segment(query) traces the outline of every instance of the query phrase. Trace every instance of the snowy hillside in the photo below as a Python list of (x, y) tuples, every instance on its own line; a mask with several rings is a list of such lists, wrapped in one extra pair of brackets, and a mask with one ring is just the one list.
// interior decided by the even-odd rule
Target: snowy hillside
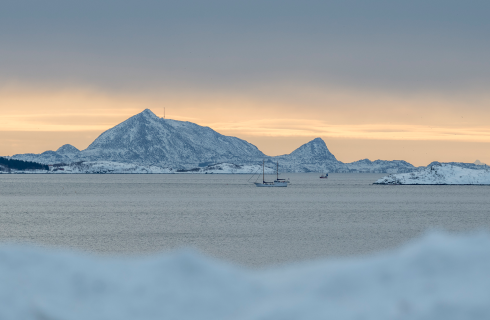
[(26, 153), (28, 154), (17, 154), (11, 157), (13, 159), (19, 160), (36, 162), (44, 164), (66, 163), (71, 161), (71, 159), (57, 153), (57, 152), (49, 150), (44, 152), (40, 154)]
[[(199, 173), (230, 174), (245, 174), (262, 173), (263, 171), (261, 165), (238, 165), (227, 163), (223, 163), (219, 164), (213, 165), (199, 168), (195, 168), (187, 170), (183, 170), (183, 169), (175, 171), (177, 173)], [(266, 174), (272, 174), (276, 172), (276, 169), (265, 167), (264, 170)]]
[(382, 160), (371, 161), (366, 159), (350, 163), (345, 163), (338, 161), (335, 157), (329, 150), (324, 141), (320, 138), (316, 138), (298, 148), (290, 154), (274, 157), (270, 157), (269, 162), (279, 161), (281, 167), (281, 171), (288, 172), (326, 172), (349, 173), (392, 173), (411, 172), (417, 168), (405, 161), (399, 160), (390, 161)]
[(0, 320), (32, 319), (98, 320), (151, 320), (155, 319), (204, 320), (232, 319), (237, 320), (282, 319), (353, 319), (380, 320), (405, 319), (458, 319), (473, 320), (490, 319), (490, 236), (486, 234), (461, 236), (434, 234), (412, 242), (400, 249), (365, 257), (342, 259), (330, 259), (271, 268), (264, 270), (249, 270), (219, 262), (188, 251), (183, 251), (143, 258), (105, 258), (85, 254), (53, 251), (41, 248), (10, 246), (0, 247)]
[(349, 170), (348, 172), (369, 173), (403, 173), (415, 171), (416, 167), (405, 161), (401, 160), (395, 160), (391, 161), (381, 160), (370, 161), (369, 159), (365, 159), (346, 164)]
[[(162, 168), (155, 166), (144, 166), (126, 163), (121, 163), (109, 161), (80, 161), (67, 164), (59, 164), (51, 167), (50, 171), (42, 170), (27, 170), (25, 171), (11, 170), (11, 173), (44, 174), (157, 174), (166, 173), (209, 174), (262, 174), (262, 165), (237, 165), (228, 163), (224, 163), (191, 169)], [(264, 170), (266, 174), (275, 174), (275, 168), (265, 167)], [(0, 174), (5, 172), (0, 171)]]
[(459, 167), (476, 170), (486, 170), (490, 169), (490, 168), (488, 165), (484, 164), (470, 163), (454, 162), (441, 162), (435, 161), (431, 163), (426, 167), (432, 167), (430, 166), (445, 164)]
[(337, 160), (333, 154), (328, 149), (324, 141), (320, 138), (317, 138), (301, 146), (290, 154), (272, 157), (268, 159), (269, 166), (278, 161), (281, 168), (281, 172), (347, 172), (348, 168), (345, 164)]
[(147, 109), (101, 134), (87, 149), (81, 151), (70, 145), (64, 145), (56, 151), (47, 151), (39, 155), (33, 154), (14, 155), (14, 159), (33, 161), (47, 164), (66, 163), (81, 161), (112, 161), (124, 163), (131, 163), (146, 166), (150, 165), (164, 167), (187, 168), (223, 162), (231, 162), (235, 163), (248, 162), (254, 159), (266, 157), (265, 155), (253, 145), (241, 139), (222, 135), (208, 127), (203, 127), (193, 123), (160, 118)]
[[(317, 138), (301, 146), (289, 154), (273, 157), (266, 156), (255, 146), (243, 140), (233, 137), (222, 135), (208, 127), (204, 127), (193, 123), (160, 118), (147, 109), (106, 131), (93, 141), (87, 149), (81, 151), (69, 144), (65, 144), (56, 151), (46, 151), (40, 154), (14, 154), (13, 159), (38, 162), (45, 164), (68, 164), (81, 161), (90, 162), (106, 161), (131, 164), (146, 167), (150, 166), (186, 170), (224, 163), (234, 164), (240, 166), (260, 165), (265, 158), (267, 165), (271, 167), (278, 161), (281, 167), (281, 172), (348, 172), (399, 173), (417, 170), (414, 166), (404, 161), (388, 161), (380, 160), (372, 161), (365, 159), (350, 163), (344, 163), (336, 159), (321, 138)], [(484, 166), (473, 164), (454, 164), (462, 166), (472, 166), (481, 170)]]
[(128, 173), (135, 174), (158, 173), (172, 173), (172, 169), (164, 169), (159, 167), (153, 166), (142, 166), (133, 164), (112, 162), (108, 161), (92, 161), (84, 162), (80, 161), (68, 165), (58, 166), (52, 169), (49, 173), (55, 173), (59, 174), (68, 173), (105, 173), (124, 174)]
[(168, 166), (184, 168), (191, 166), (197, 166), (202, 163), (236, 162), (265, 156), (255, 146), (241, 139), (222, 135), (208, 127), (203, 127), (193, 123), (160, 118), (147, 109), (146, 110), (103, 133), (85, 150), (81, 152), (80, 158), (90, 160), (107, 160), (148, 165)]
[(475, 170), (447, 164), (436, 164), (416, 172), (400, 174), (393, 174), (380, 179), (375, 182), (375, 184), (391, 184), (414, 185), (442, 185), (446, 184), (453, 185), (490, 185), (490, 170)]

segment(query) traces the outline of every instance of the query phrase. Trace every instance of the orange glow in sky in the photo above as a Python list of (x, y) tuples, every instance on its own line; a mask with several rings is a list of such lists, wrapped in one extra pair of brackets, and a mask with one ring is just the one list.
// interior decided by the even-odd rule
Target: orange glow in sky
[(477, 159), (490, 164), (490, 129), (485, 121), (490, 115), (488, 106), (489, 96), (478, 94), (444, 97), (428, 94), (422, 94), (408, 97), (401, 95), (383, 93), (370, 93), (351, 90), (307, 88), (297, 87), (268, 88), (268, 94), (264, 95), (262, 90), (251, 90), (246, 93), (171, 92), (128, 94), (104, 92), (86, 89), (42, 90), (25, 87), (5, 87), (0, 92), (0, 139), (1, 155), (55, 150), (63, 144), (70, 143), (80, 149), (86, 148), (99, 134), (147, 108), (163, 118), (164, 110), (167, 118), (194, 122), (200, 125), (208, 126), (223, 134), (242, 138), (256, 145), (266, 154), (273, 155), (289, 153), (304, 143), (316, 137), (323, 138), (332, 152), (340, 161), (349, 162), (364, 158), (389, 160), (398, 159), (406, 160), (415, 165), (425, 165), (432, 160), (473, 162)]

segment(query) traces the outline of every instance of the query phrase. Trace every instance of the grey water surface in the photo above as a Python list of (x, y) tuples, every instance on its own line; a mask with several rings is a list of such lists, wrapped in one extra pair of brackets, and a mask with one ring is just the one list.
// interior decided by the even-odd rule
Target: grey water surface
[(196, 248), (207, 255), (249, 266), (260, 266), (325, 257), (358, 255), (395, 247), (433, 228), (454, 231), (490, 230), (490, 186), (393, 186), (371, 185), (384, 174), (330, 174), (329, 180), (319, 179), (319, 174), (284, 174), (293, 181), (288, 188), (258, 188), (249, 182), (250, 175), (200, 175), (196, 174), (128, 175), (88, 175), (2, 174), (0, 178), (0, 242), (25, 242), (109, 254), (144, 254), (171, 250), (184, 247)]

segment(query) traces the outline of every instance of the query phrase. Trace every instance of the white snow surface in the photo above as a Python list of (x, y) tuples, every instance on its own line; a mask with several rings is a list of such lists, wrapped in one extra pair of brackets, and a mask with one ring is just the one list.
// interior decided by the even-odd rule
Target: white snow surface
[(202, 173), (207, 174), (205, 173), (220, 174), (261, 174), (263, 171), (267, 174), (271, 174), (276, 172), (275, 168), (264, 167), (264, 170), (263, 170), (261, 165), (239, 165), (227, 163), (219, 163), (221, 164), (212, 165), (200, 168), (196, 168), (184, 171), (173, 171), (179, 173)]
[(130, 173), (135, 174), (158, 173), (173, 173), (172, 169), (158, 167), (156, 166), (145, 166), (127, 163), (122, 163), (107, 161), (89, 161), (85, 162), (81, 162), (73, 163), (66, 165), (56, 167), (48, 173), (64, 174), (69, 173), (81, 174), (90, 173), (108, 173), (121, 174)]
[(490, 170), (475, 170), (448, 164), (435, 164), (416, 172), (400, 174), (392, 174), (376, 181), (375, 184), (390, 184), (413, 185), (490, 185)]
[[(150, 166), (138, 165), (127, 163), (121, 163), (109, 161), (82, 161), (65, 165), (59, 165), (52, 168), (49, 172), (44, 170), (28, 170), (20, 171), (12, 170), (12, 173), (31, 174), (118, 174), (166, 174), (170, 173), (189, 174), (262, 174), (262, 165), (238, 165), (227, 163), (223, 163), (186, 170), (180, 170), (173, 168), (163, 168), (155, 166)], [(266, 174), (275, 174), (276, 168), (265, 167), (264, 170)]]
[(432, 233), (399, 249), (364, 257), (322, 260), (288, 265), (262, 270), (250, 270), (209, 259), (189, 250), (138, 258), (110, 258), (70, 252), (53, 251), (44, 248), (7, 245), (0, 247), (0, 319), (7, 320), (63, 319), (68, 320), (113, 320), (178, 319), (182, 320), (259, 319), (360, 319), (371, 320), (418, 319), (465, 320), (490, 319), (490, 237), (487, 233), (467, 235), (455, 235)]

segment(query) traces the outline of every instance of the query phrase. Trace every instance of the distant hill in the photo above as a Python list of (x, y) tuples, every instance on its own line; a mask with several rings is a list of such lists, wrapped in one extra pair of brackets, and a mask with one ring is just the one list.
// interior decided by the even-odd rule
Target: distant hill
[(25, 161), (21, 160), (11, 159), (3, 157), (0, 157), (0, 171), (5, 171), (16, 170), (20, 171), (29, 170), (49, 170), (49, 169), (48, 165), (43, 164), (29, 161)]
[(478, 160), (477, 159), (474, 163), (474, 164), (479, 165), (486, 165), (486, 164), (481, 162)]

